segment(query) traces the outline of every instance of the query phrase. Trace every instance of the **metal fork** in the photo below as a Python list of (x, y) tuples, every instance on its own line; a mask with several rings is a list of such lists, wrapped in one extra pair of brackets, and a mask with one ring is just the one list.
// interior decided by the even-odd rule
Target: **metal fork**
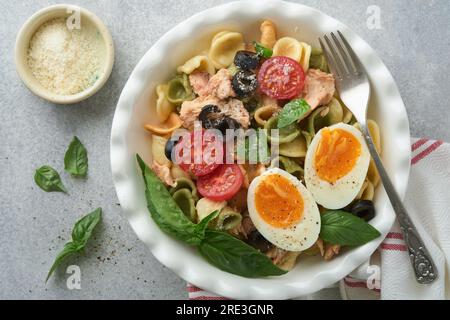
[(361, 126), (362, 132), (368, 146), (371, 155), (377, 168), (387, 194), (395, 211), (408, 248), (410, 259), (415, 273), (416, 279), (419, 283), (424, 284), (432, 283), (437, 277), (437, 271), (434, 263), (420, 236), (412, 222), (404, 206), (389, 177), (377, 152), (369, 131), (366, 118), (367, 114), (368, 103), (370, 95), (370, 83), (364, 68), (357, 56), (340, 31), (337, 31), (338, 37), (333, 32), (330, 36), (325, 35), (323, 39), (319, 38), (319, 41), (331, 71), (336, 79), (336, 87), (344, 104), (349, 108)]

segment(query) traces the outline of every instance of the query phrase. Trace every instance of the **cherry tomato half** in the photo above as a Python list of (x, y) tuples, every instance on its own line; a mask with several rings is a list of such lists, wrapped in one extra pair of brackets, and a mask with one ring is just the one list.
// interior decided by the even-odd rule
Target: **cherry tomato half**
[(261, 92), (272, 98), (280, 100), (287, 99), (292, 99), (299, 96), (304, 87), (305, 78), (305, 74), (299, 63), (288, 57), (280, 56), (276, 56), (265, 61), (262, 65), (258, 74), (258, 81)]
[(199, 177), (197, 181), (197, 188), (200, 194), (205, 197), (214, 201), (223, 201), (228, 200), (234, 196), (241, 188), (244, 178), (241, 170), (237, 164), (224, 164), (208, 175)]
[(208, 130), (207, 131), (201, 130), (192, 131), (190, 135), (184, 135), (176, 145), (174, 150), (175, 152), (175, 163), (179, 165), (183, 170), (198, 177), (209, 174), (217, 168), (223, 163), (223, 142), (220, 137), (212, 133), (214, 131)]

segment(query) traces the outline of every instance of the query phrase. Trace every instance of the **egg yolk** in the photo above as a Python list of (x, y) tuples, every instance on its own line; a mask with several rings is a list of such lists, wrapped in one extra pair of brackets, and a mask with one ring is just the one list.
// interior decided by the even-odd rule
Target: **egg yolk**
[(262, 219), (273, 227), (280, 228), (288, 227), (296, 223), (302, 218), (303, 214), (304, 204), (302, 196), (294, 184), (293, 184), (286, 178), (278, 174), (272, 174), (274, 175), (269, 175), (260, 183), (256, 189), (255, 198), (255, 203), (256, 209)]
[(315, 153), (315, 157), (314, 161), (317, 174), (322, 179), (332, 184), (349, 173), (355, 165), (361, 153), (361, 145), (357, 138), (352, 134), (342, 129), (332, 129), (326, 128), (321, 131), (321, 138)]

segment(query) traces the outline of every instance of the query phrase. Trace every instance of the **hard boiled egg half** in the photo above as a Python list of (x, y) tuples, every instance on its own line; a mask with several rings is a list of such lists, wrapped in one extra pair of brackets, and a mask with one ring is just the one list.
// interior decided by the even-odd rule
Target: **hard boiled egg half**
[(279, 248), (290, 251), (302, 251), (307, 249), (313, 245), (317, 240), (320, 232), (321, 223), (319, 210), (312, 196), (299, 180), (295, 177), (287, 172), (278, 168), (273, 168), (268, 170), (253, 180), (248, 189), (247, 203), (250, 217), (257, 230), (270, 242)]
[(355, 198), (363, 185), (368, 169), (370, 158), (369, 152), (361, 132), (353, 126), (344, 123), (340, 123), (335, 125), (321, 129), (314, 137), (308, 149), (305, 160), (305, 178), (306, 186), (313, 196), (316, 202), (326, 208), (331, 209), (339, 209), (344, 207), (351, 203)]

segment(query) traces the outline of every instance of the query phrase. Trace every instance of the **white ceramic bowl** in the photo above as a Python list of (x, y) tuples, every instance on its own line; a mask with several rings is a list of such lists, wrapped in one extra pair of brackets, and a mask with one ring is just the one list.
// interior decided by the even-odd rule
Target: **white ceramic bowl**
[[(20, 77), (25, 84), (33, 93), (42, 98), (51, 102), (59, 104), (70, 104), (79, 102), (86, 99), (94, 94), (101, 89), (108, 79), (111, 73), (114, 62), (114, 48), (112, 38), (107, 28), (101, 20), (91, 12), (83, 8), (67, 4), (57, 4), (41, 9), (30, 17), (21, 28), (16, 38), (15, 51), (15, 62), (17, 71)], [(105, 47), (103, 61), (103, 71), (101, 77), (90, 87), (81, 92), (71, 95), (63, 95), (54, 93), (42, 86), (32, 73), (28, 65), (27, 56), (30, 40), (39, 27), (45, 22), (55, 18), (68, 17), (78, 9), (80, 13), (81, 28), (84, 23), (89, 23), (97, 29), (101, 37)]]
[(155, 86), (166, 81), (174, 74), (177, 67), (190, 57), (208, 47), (212, 36), (219, 30), (232, 29), (243, 33), (247, 41), (259, 38), (259, 24), (264, 19), (271, 19), (276, 23), (280, 36), (289, 35), (318, 46), (317, 37), (337, 29), (343, 32), (365, 66), (372, 82), (372, 95), (370, 103), (370, 117), (377, 120), (381, 128), (383, 148), (383, 161), (399, 193), (403, 196), (406, 189), (410, 165), (410, 141), (408, 120), (404, 105), (391, 74), (369, 45), (343, 24), (317, 10), (305, 6), (287, 2), (250, 0), (230, 3), (204, 11), (190, 18), (173, 28), (151, 47), (135, 68), (124, 88), (117, 106), (111, 133), (111, 161), (114, 184), (124, 213), (138, 237), (146, 244), (157, 259), (181, 277), (199, 287), (229, 298), (252, 299), (286, 299), (312, 293), (337, 282), (367, 260), (379, 245), (392, 226), (395, 217), (383, 188), (378, 188), (375, 199), (377, 215), (370, 223), (383, 234), (378, 239), (359, 247), (346, 250), (331, 261), (325, 262), (319, 257), (303, 258), (292, 271), (283, 276), (259, 279), (248, 279), (224, 272), (207, 263), (195, 250), (166, 235), (153, 223), (146, 206), (143, 181), (135, 160), (135, 154), (139, 153), (149, 164), (151, 160), (150, 150), (151, 138), (142, 126), (154, 119)]

